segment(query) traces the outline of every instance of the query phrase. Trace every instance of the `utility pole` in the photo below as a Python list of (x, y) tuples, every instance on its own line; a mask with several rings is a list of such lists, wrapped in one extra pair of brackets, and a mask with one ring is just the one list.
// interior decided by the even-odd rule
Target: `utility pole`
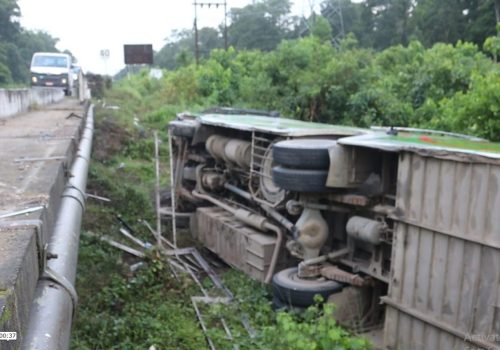
[(218, 9), (222, 5), (224, 9), (224, 47), (226, 51), (228, 48), (227, 22), (227, 0), (225, 0), (222, 2), (198, 2), (195, 0), (193, 4), (195, 11), (194, 27), (195, 35), (195, 49), (196, 61), (198, 66), (200, 57), (199, 42), (199, 36), (197, 24), (198, 15), (197, 14), (197, 9), (198, 7), (202, 8), (206, 5), (209, 9), (213, 6)]
[(226, 52), (228, 48), (228, 44), (227, 27), (227, 0), (224, 0), (224, 45)]
[(199, 40), (198, 36), (197, 19), (197, 8), (198, 4), (195, 0), (194, 3), (195, 17), (194, 22), (195, 40), (195, 50), (196, 64), (198, 67), (199, 63)]
[(332, 0), (324, 4), (321, 9), (322, 16), (328, 19), (332, 25), (333, 32), (333, 36), (332, 43), (336, 48), (340, 48), (340, 42), (345, 36), (344, 24), (343, 20), (341, 0)]
[(494, 4), (495, 10), (496, 23), (499, 24), (500, 22), (500, 0), (495, 0)]

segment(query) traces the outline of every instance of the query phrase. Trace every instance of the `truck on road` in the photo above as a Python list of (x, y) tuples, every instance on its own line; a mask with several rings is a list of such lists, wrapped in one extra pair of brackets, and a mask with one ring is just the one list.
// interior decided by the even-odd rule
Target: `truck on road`
[(31, 73), (31, 86), (49, 87), (60, 88), (64, 89), (65, 95), (70, 96), (74, 85), (72, 66), (72, 58), (69, 54), (61, 53), (35, 52), (32, 58), (30, 71)]

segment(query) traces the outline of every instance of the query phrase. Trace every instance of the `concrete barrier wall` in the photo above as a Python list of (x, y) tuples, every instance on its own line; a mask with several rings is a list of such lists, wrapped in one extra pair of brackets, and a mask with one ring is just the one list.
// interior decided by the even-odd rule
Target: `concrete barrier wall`
[(0, 119), (5, 118), (28, 111), (30, 107), (47, 105), (62, 100), (64, 97), (64, 93), (62, 89), (36, 88), (30, 89), (0, 89)]

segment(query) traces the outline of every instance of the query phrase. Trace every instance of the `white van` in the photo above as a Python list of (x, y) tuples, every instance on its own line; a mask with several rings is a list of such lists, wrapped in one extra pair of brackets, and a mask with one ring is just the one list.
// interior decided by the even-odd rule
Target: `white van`
[(67, 96), (71, 95), (71, 92), (73, 88), (72, 59), (70, 55), (62, 53), (54, 53), (38, 52), (33, 55), (30, 69), (31, 73), (31, 86), (56, 87), (63, 88)]

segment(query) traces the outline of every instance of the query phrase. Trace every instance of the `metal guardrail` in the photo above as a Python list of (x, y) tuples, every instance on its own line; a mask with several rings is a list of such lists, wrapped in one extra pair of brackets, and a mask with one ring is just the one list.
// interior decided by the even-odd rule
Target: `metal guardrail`
[(74, 287), (76, 272), (81, 222), (85, 206), (85, 191), (91, 152), (93, 132), (93, 106), (90, 106), (88, 113), (85, 126), (76, 157), (71, 169), (71, 176), (63, 193), (60, 207), (55, 225), (49, 243), (44, 249), (43, 269), (35, 291), (35, 295), (30, 310), (29, 323), (21, 347), (23, 349), (43, 349), (47, 350), (68, 349), (70, 340), (71, 327), (77, 304), (77, 297)]

